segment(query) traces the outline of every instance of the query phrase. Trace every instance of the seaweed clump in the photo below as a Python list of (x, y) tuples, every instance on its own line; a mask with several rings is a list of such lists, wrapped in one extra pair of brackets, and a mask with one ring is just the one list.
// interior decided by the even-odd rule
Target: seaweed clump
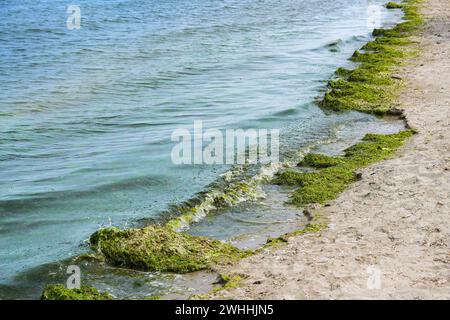
[(386, 8), (389, 9), (400, 9), (404, 6), (403, 5), (395, 2), (389, 2), (386, 4)]
[(45, 287), (41, 296), (41, 300), (112, 300), (113, 297), (108, 293), (101, 293), (95, 288), (91, 286), (85, 285), (82, 286), (78, 289), (67, 289), (64, 285), (58, 284), (54, 284), (52, 285), (48, 285)]
[(352, 183), (358, 180), (358, 176), (355, 171), (370, 164), (385, 159), (391, 155), (403, 144), (404, 140), (414, 134), (414, 130), (404, 130), (398, 133), (385, 135), (379, 134), (367, 134), (360, 143), (356, 144), (345, 150), (344, 155), (333, 157), (317, 154), (308, 154), (299, 165), (312, 167), (319, 170), (311, 172), (302, 172), (291, 170), (287, 170), (278, 174), (274, 181), (277, 184), (281, 185), (300, 186), (293, 193), (290, 200), (292, 204), (302, 207), (308, 204), (317, 203), (323, 204), (330, 200), (334, 199)]
[(230, 263), (248, 255), (249, 252), (240, 250), (227, 243), (204, 237), (194, 236), (184, 233), (175, 231), (169, 227), (152, 225), (141, 229), (131, 229), (121, 230), (115, 227), (97, 230), (90, 238), (91, 247), (104, 255), (107, 261), (113, 265), (146, 271), (162, 271), (184, 273), (207, 269), (212, 269), (214, 265)]
[(298, 165), (299, 166), (306, 167), (325, 168), (335, 166), (343, 162), (342, 161), (342, 160), (338, 158), (325, 155), (322, 154), (308, 153)]
[[(388, 114), (393, 110), (402, 85), (402, 80), (394, 76), (395, 69), (403, 64), (404, 59), (416, 55), (416, 50), (410, 46), (413, 42), (410, 38), (423, 23), (423, 19), (419, 12), (419, 4), (421, 0), (405, 0), (404, 4), (398, 5), (405, 12), (405, 22), (400, 23), (391, 29), (376, 29), (372, 32), (376, 39), (368, 43), (359, 50), (356, 51), (350, 59), (358, 64), (356, 68), (352, 70), (341, 68), (336, 71), (336, 78), (328, 82), (329, 89), (318, 103), (321, 108), (336, 111), (353, 110), (381, 115)], [(388, 7), (393, 7), (395, 3), (389, 3)]]

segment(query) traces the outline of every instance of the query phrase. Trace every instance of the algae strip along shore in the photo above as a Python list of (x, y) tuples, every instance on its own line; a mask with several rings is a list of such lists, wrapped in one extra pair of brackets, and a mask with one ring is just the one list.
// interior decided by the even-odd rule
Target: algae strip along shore
[[(372, 32), (375, 38), (353, 54), (351, 60), (358, 63), (357, 68), (350, 70), (341, 68), (336, 71), (337, 78), (330, 81), (328, 85), (330, 89), (318, 103), (321, 108), (337, 111), (352, 110), (382, 115), (389, 114), (399, 115), (395, 107), (401, 89), (404, 83), (394, 75), (396, 69), (404, 63), (407, 58), (411, 58), (417, 53), (410, 38), (423, 24), (423, 18), (417, 10), (421, 0), (408, 0), (401, 5), (404, 15), (405, 21), (398, 24), (393, 29), (376, 29)], [(392, 3), (389, 7), (393, 7)]]
[(299, 186), (299, 188), (293, 192), (291, 199), (291, 203), (301, 207), (314, 203), (322, 204), (334, 199), (353, 182), (357, 181), (358, 177), (356, 170), (381, 160), (385, 159), (391, 155), (402, 145), (404, 140), (414, 134), (414, 130), (405, 130), (395, 134), (384, 135), (372, 134), (368, 134), (363, 138), (363, 142), (356, 144), (345, 150), (345, 156), (330, 157), (319, 154), (308, 154), (299, 166), (311, 167), (317, 170), (312, 172), (300, 172), (292, 170), (287, 170), (280, 173), (277, 177), (274, 182), (281, 185)]
[[(397, 114), (396, 102), (404, 81), (395, 77), (395, 70), (416, 53), (411, 37), (424, 22), (418, 11), (420, 0), (405, 0), (402, 4), (388, 3), (387, 8), (403, 9), (405, 16), (405, 21), (398, 24), (392, 29), (375, 29), (373, 34), (376, 38), (354, 53), (351, 60), (358, 63), (356, 68), (351, 70), (341, 68), (337, 70), (335, 79), (329, 81), (329, 89), (318, 105), (326, 110), (341, 111), (352, 110), (380, 115)], [(216, 265), (233, 263), (253, 252), (238, 249), (227, 243), (174, 231), (170, 221), (166, 226), (151, 225), (145, 228), (121, 230), (117, 228), (101, 229), (92, 235), (90, 241), (92, 249), (105, 257), (106, 262), (118, 266), (148, 271), (167, 271), (181, 273), (215, 268)], [(286, 170), (278, 173), (273, 183), (298, 187), (291, 196), (291, 203), (300, 207), (316, 203), (322, 204), (334, 199), (350, 184), (358, 179), (356, 170), (391, 156), (403, 144), (404, 140), (413, 135), (415, 130), (405, 130), (396, 134), (384, 135), (370, 134), (365, 136), (363, 141), (347, 149), (343, 156), (331, 157), (318, 154), (308, 154), (298, 166), (313, 168), (313, 172), (303, 172), (295, 170)], [(326, 226), (322, 223), (312, 224), (303, 230), (280, 237), (277, 241), (285, 241), (288, 237), (308, 232), (317, 232)], [(94, 298), (107, 297), (95, 292), (86, 290)], [(73, 295), (74, 300), (82, 297), (82, 292)], [(72, 297), (72, 295), (60, 292), (61, 296)]]
[[(357, 63), (357, 68), (351, 69), (339, 68), (336, 72), (336, 78), (328, 82), (328, 90), (322, 99), (318, 101), (318, 105), (325, 110), (340, 111), (347, 111), (351, 110), (379, 115), (401, 115), (401, 111), (397, 107), (397, 98), (404, 84), (402, 80), (395, 76), (395, 69), (404, 64), (406, 59), (414, 56), (417, 52), (410, 37), (423, 23), (423, 19), (417, 10), (421, 0), (408, 0), (401, 4), (390, 2), (385, 6), (390, 9), (403, 9), (405, 21), (398, 24), (393, 29), (375, 29), (372, 34), (376, 37), (354, 53), (351, 60)], [(236, 203), (236, 199), (239, 194), (255, 189), (253, 181), (243, 182), (230, 186), (227, 195), (220, 195), (210, 201), (218, 202)], [(181, 229), (183, 225), (189, 224), (202, 209), (198, 205), (182, 209), (180, 216), (170, 220), (167, 225), (177, 230)]]

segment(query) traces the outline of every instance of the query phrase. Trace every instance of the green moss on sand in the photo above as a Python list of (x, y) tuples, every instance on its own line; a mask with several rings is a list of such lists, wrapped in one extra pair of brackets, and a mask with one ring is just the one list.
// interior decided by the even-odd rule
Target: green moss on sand
[(101, 293), (93, 287), (85, 285), (81, 286), (80, 289), (69, 289), (64, 286), (60, 284), (56, 284), (52, 285), (47, 285), (44, 290), (41, 296), (41, 300), (111, 300), (112, 296), (107, 293)]
[(217, 290), (217, 291), (225, 289), (235, 288), (239, 287), (240, 283), (243, 281), (243, 277), (240, 275), (239, 274), (235, 275), (220, 274), (220, 282), (223, 286)]
[(177, 232), (168, 227), (156, 226), (149, 226), (144, 228), (121, 230), (117, 228), (102, 229), (93, 234), (90, 239), (92, 248), (103, 254), (107, 261), (117, 266), (149, 271), (163, 271), (183, 273), (206, 269), (210, 269), (215, 265), (233, 262), (249, 254), (249, 252), (240, 250), (227, 243), (203, 237), (199, 237)]
[(237, 274), (233, 275), (221, 274), (219, 276), (220, 278), (218, 282), (221, 286), (216, 288), (205, 294), (197, 294), (193, 295), (188, 299), (193, 300), (205, 300), (210, 299), (211, 295), (212, 295), (223, 290), (237, 288), (239, 287), (244, 279), (241, 275)]
[(287, 233), (276, 238), (274, 238), (268, 237), (266, 245), (261, 249), (287, 243), (289, 238), (291, 237), (298, 236), (305, 234), (313, 233), (317, 233), (323, 230), (327, 227), (327, 223), (323, 221), (322, 222), (316, 221), (318, 222), (313, 222), (307, 225), (305, 228), (288, 233)]
[[(382, 115), (390, 112), (395, 106), (402, 84), (398, 79), (394, 79), (393, 74), (397, 67), (401, 66), (406, 58), (414, 56), (417, 52), (410, 46), (413, 42), (409, 39), (424, 22), (419, 12), (419, 0), (406, 0), (400, 7), (404, 10), (406, 21), (401, 23), (390, 29), (375, 29), (373, 33), (378, 38), (370, 42), (354, 53), (351, 59), (355, 62), (359, 63), (356, 69), (352, 70), (341, 68), (336, 71), (337, 79), (329, 81), (329, 89), (318, 105), (323, 108), (336, 111), (353, 110)], [(392, 2), (387, 6), (393, 6)]]
[(344, 156), (335, 157), (331, 157), (315, 154), (308, 155), (300, 164), (303, 166), (307, 165), (313, 168), (320, 169), (313, 172), (302, 172), (291, 170), (287, 170), (278, 174), (274, 182), (281, 185), (299, 186), (291, 196), (291, 200), (292, 204), (302, 207), (308, 204), (317, 203), (322, 204), (334, 199), (352, 183), (358, 179), (355, 170), (366, 166), (372, 163), (385, 159), (391, 155), (402, 145), (404, 140), (415, 133), (411, 130), (405, 130), (398, 133), (386, 135), (372, 134), (367, 134), (363, 139), (363, 141), (345, 150)]

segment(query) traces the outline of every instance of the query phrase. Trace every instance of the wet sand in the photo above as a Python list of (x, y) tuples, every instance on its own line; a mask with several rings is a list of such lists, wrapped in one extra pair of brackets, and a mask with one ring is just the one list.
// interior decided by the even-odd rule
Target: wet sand
[(427, 0), (423, 12), (427, 18), (426, 28), (418, 40), (422, 49), (422, 54), (398, 74), (409, 83), (399, 102), (409, 125), (420, 132), (410, 139), (395, 157), (361, 170), (362, 178), (328, 206), (319, 210), (329, 221), (329, 227), (320, 233), (292, 237), (285, 246), (270, 248), (221, 271), (230, 274), (242, 274), (245, 278), (239, 288), (220, 291), (212, 298), (244, 299), (450, 299), (450, 98), (450, 2), (446, 0)]

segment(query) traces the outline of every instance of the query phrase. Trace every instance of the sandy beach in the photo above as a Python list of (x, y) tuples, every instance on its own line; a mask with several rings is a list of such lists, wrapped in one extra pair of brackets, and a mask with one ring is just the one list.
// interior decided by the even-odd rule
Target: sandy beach
[(399, 72), (399, 76), (408, 82), (399, 102), (409, 125), (418, 130), (418, 134), (408, 140), (395, 157), (361, 170), (362, 179), (353, 185), (328, 205), (318, 210), (329, 221), (328, 228), (319, 233), (309, 234), (289, 238), (287, 245), (271, 247), (221, 271), (228, 274), (241, 274), (244, 279), (238, 288), (219, 291), (212, 297), (230, 299), (450, 299), (450, 225), (450, 144), (450, 2), (446, 0), (426, 0), (422, 10), (428, 22), (422, 34), (417, 40), (422, 50), (421, 54)]

